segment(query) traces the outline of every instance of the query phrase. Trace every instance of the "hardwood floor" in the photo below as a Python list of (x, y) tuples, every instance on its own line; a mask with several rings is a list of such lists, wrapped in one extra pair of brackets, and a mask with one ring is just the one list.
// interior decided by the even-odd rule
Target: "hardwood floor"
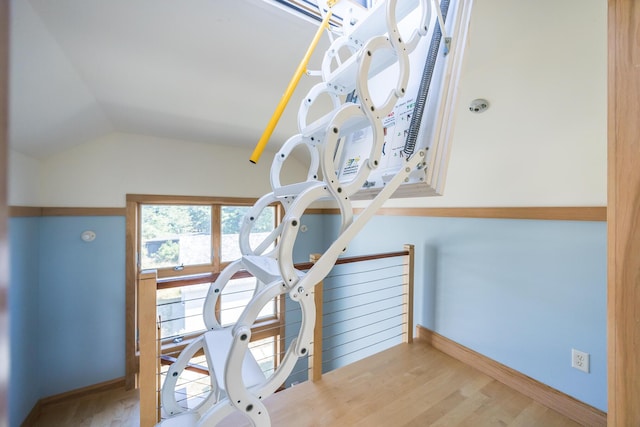
[(63, 402), (44, 406), (32, 427), (134, 427), (139, 426), (139, 398), (137, 390), (126, 391), (122, 389), (107, 391), (88, 395), (70, 402)]
[[(420, 341), (413, 344), (403, 344), (354, 364), (324, 375), (322, 380), (315, 383), (305, 382), (265, 399), (274, 426), (390, 426), (394, 427), (433, 426), (579, 426), (575, 422), (517, 392)], [(139, 409), (136, 392), (112, 391), (89, 396), (74, 402), (45, 407), (35, 425), (44, 427), (65, 426), (138, 426)], [(223, 427), (237, 427), (250, 425), (242, 415), (238, 414), (223, 421)]]

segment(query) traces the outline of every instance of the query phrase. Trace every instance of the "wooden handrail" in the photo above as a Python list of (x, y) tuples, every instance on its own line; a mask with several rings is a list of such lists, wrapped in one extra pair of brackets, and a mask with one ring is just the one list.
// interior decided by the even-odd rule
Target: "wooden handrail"
[[(399, 251), (397, 252), (391, 252), (360, 256), (345, 257), (337, 259), (334, 265), (338, 265), (352, 263), (367, 261), (372, 260), (405, 256), (409, 255), (409, 251)], [(295, 268), (299, 270), (308, 270), (312, 267), (314, 263), (310, 262), (302, 263), (295, 264)]]
[[(180, 287), (185, 287), (214, 282), (218, 277), (220, 273), (210, 273), (212, 272), (182, 276), (159, 278), (157, 281), (157, 289), (159, 290)], [(410, 254), (408, 250), (383, 253), (369, 255), (338, 258), (334, 264), (338, 265), (380, 259), (406, 256)], [(231, 279), (236, 279), (252, 277), (251, 273), (244, 270), (240, 270), (233, 275)], [(293, 264), (295, 268), (302, 271), (308, 270), (315, 264), (311, 262)]]

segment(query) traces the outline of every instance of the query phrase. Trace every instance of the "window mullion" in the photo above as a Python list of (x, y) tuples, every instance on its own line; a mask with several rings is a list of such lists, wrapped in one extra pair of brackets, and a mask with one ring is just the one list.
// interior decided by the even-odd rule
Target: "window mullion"
[[(221, 272), (221, 261), (220, 263), (221, 255), (221, 207), (217, 204), (212, 205), (211, 226), (212, 262), (212, 267), (214, 272)], [(218, 322), (221, 322), (221, 298), (218, 298), (216, 302), (215, 311), (215, 316)]]
[(221, 268), (221, 209), (220, 205), (212, 205), (211, 225), (211, 229), (212, 261), (213, 272), (220, 272)]

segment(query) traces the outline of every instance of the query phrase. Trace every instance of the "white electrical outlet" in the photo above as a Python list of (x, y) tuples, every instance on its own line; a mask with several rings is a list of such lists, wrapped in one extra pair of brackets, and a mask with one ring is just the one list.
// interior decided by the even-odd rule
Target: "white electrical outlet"
[(571, 366), (586, 373), (589, 373), (589, 357), (590, 357), (589, 353), (583, 352), (572, 348), (572, 353)]

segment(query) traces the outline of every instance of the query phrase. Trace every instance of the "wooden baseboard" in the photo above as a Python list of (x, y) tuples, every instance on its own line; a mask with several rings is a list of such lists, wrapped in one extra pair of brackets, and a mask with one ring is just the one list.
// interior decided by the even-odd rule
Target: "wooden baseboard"
[(504, 365), (474, 351), (418, 324), (417, 329), (417, 336), (439, 350), (482, 372), (500, 382), (516, 390), (538, 402), (566, 416), (583, 425), (590, 426), (607, 426), (607, 414), (593, 407)]
[(43, 407), (49, 405), (71, 400), (74, 400), (87, 395), (120, 388), (124, 388), (125, 382), (124, 377), (119, 378), (99, 383), (78, 389), (47, 397), (40, 399), (41, 406)]
[(23, 422), (22, 421), (21, 427), (29, 427), (35, 425), (36, 422), (40, 415), (42, 408), (42, 406), (41, 401), (37, 401), (36, 403), (28, 415)]
[(35, 405), (21, 425), (23, 427), (27, 427), (33, 425), (38, 418), (44, 407), (51, 405), (74, 400), (86, 396), (106, 391), (120, 389), (125, 387), (125, 377), (119, 378), (107, 381), (55, 395), (40, 399)]

